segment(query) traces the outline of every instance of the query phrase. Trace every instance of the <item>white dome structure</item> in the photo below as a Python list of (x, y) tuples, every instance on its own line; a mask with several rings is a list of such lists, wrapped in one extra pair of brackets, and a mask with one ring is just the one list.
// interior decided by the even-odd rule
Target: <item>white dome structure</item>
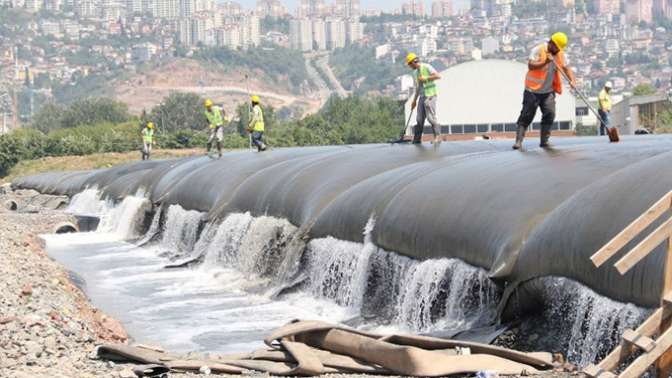
[[(494, 59), (471, 61), (453, 66), (440, 73), (441, 78), (438, 82), (437, 116), (442, 128), (442, 134), (476, 134), (504, 132), (515, 132), (517, 120), (521, 110), (524, 90), (524, 81), (527, 70), (526, 64), (514, 61)], [(553, 130), (573, 131), (575, 126), (575, 97), (564, 82), (563, 94), (556, 97), (556, 117)], [(532, 125), (532, 130), (539, 130), (541, 115), (539, 110)], [(407, 133), (412, 135), (412, 128), (415, 124), (415, 112)], [(405, 117), (409, 116), (411, 98), (406, 104)], [(431, 133), (428, 122), (425, 131)]]

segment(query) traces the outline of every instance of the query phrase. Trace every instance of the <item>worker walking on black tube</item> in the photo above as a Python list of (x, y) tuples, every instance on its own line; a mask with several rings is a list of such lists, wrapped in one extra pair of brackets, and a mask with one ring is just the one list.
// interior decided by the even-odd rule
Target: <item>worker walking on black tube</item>
[(436, 81), (441, 78), (438, 72), (429, 64), (425, 63), (421, 63), (419, 58), (413, 53), (409, 53), (406, 58), (406, 64), (415, 71), (415, 92), (413, 101), (411, 107), (411, 113), (417, 107), (417, 123), (414, 129), (414, 134), (413, 143), (418, 144), (422, 142), (425, 120), (429, 122), (432, 128), (434, 136), (433, 143), (438, 144), (442, 141), (440, 126), (436, 117), (437, 97), (438, 91)]
[(605, 84), (603, 89), (599, 92), (598, 99), (599, 104), (598, 113), (601, 119), (600, 126), (599, 135), (606, 135), (607, 132), (610, 126), (609, 116), (612, 106), (610, 94), (613, 85), (609, 80)]
[(252, 108), (251, 115), (247, 129), (247, 131), (251, 133), (252, 137), (252, 142), (257, 148), (259, 152), (264, 151), (268, 148), (263, 141), (263, 139), (265, 128), (264, 122), (263, 111), (260, 105), (260, 100), (258, 96), (255, 95), (251, 97)]
[(205, 115), (209, 124), (210, 133), (207, 145), (206, 155), (210, 153), (213, 144), (215, 141), (218, 152), (218, 156), (222, 158), (222, 150), (223, 130), (225, 119), (224, 120), (223, 110), (219, 107), (214, 105), (212, 100), (206, 99), (204, 104), (205, 108)]
[(142, 160), (149, 160), (151, 155), (152, 147), (154, 144), (154, 126), (153, 122), (148, 122), (144, 128), (143, 128), (141, 133), (143, 142)]
[(568, 39), (565, 33), (559, 32), (552, 35), (549, 41), (536, 46), (530, 54), (528, 62), (528, 71), (525, 81), (525, 89), (523, 99), (523, 106), (517, 122), (517, 128), (516, 141), (512, 149), (520, 149), (527, 129), (532, 122), (536, 114), (537, 108), (541, 109), (542, 115), (540, 137), (540, 147), (548, 147), (552, 127), (555, 120), (555, 96), (562, 93), (561, 70), (566, 74), (572, 88), (576, 88), (576, 81), (572, 70), (568, 67), (564, 51), (567, 45)]

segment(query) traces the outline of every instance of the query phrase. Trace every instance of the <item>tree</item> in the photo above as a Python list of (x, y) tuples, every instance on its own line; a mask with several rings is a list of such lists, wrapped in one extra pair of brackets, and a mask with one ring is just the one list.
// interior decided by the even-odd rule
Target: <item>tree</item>
[(654, 87), (649, 84), (638, 84), (633, 90), (633, 95), (638, 96), (651, 95), (656, 93), (656, 91)]
[(83, 125), (91, 125), (104, 122), (115, 123), (113, 124), (124, 122), (130, 119), (130, 115), (126, 104), (109, 98), (91, 98), (77, 101), (66, 108), (61, 116), (60, 125), (65, 128)]
[(105, 122), (117, 124), (126, 121), (130, 119), (130, 115), (126, 104), (107, 98), (91, 98), (78, 101), (68, 106), (59, 105), (54, 103), (45, 103), (33, 117), (31, 123), (31, 127), (44, 132), (49, 132), (61, 128), (69, 128), (84, 125), (92, 125)]
[(207, 126), (207, 121), (204, 115), (204, 106), (203, 108), (204, 99), (195, 93), (173, 92), (164, 99), (162, 103), (152, 108), (149, 118), (161, 131), (165, 133), (183, 129), (203, 130)]
[(65, 107), (52, 103), (48, 103), (43, 105), (39, 112), (33, 116), (31, 123), (31, 127), (46, 133), (61, 127), (61, 120), (62, 116), (65, 111)]

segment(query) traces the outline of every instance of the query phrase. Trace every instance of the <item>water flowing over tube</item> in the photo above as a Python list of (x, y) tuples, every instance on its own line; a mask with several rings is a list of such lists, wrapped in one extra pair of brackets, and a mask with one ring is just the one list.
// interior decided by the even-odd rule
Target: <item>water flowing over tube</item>
[[(537, 300), (534, 287), (544, 277), (568, 278), (614, 300), (651, 308), (659, 304), (664, 253), (660, 248), (624, 276), (620, 276), (609, 263), (594, 269), (588, 257), (672, 188), (672, 172), (670, 168), (672, 137), (662, 136), (625, 137), (620, 144), (609, 144), (601, 138), (557, 138), (553, 149), (531, 148), (522, 152), (510, 151), (510, 141), (477, 141), (446, 143), (437, 148), (431, 146), (367, 145), (276, 149), (262, 154), (246, 151), (232, 152), (217, 160), (205, 157), (139, 162), (91, 172), (54, 172), (16, 179), (12, 187), (70, 196), (95, 188), (102, 194), (101, 200), (116, 202), (140, 193), (161, 213), (145, 222), (157, 234), (162, 224), (164, 242), (173, 245), (175, 250), (197, 254), (180, 258), (214, 258), (199, 243), (198, 235), (207, 234), (228, 243), (240, 243), (210, 224), (220, 223), (232, 214), (248, 214), (249, 218), (229, 219), (229, 228), (254, 227), (264, 216), (285, 222), (266, 228), (280, 231), (267, 237), (282, 246), (304, 240), (308, 243), (302, 263), (316, 271), (310, 286), (316, 295), (327, 295), (347, 306), (367, 307), (361, 300), (362, 286), (378, 277), (362, 269), (390, 254), (420, 261), (399, 270), (406, 286), (397, 289), (395, 311), (400, 318), (421, 325), (429, 322), (429, 313), (403, 304), (419, 291), (426, 296), (453, 296), (458, 292), (438, 293), (420, 277), (452, 277), (482, 290), (477, 297), (483, 304), (501, 300), (504, 314), (527, 310)], [(347, 290), (360, 287), (361, 291), (326, 293), (316, 267), (349, 271), (339, 278), (350, 283)], [(489, 308), (473, 302), (462, 307), (447, 303), (441, 311), (442, 315)], [(357, 244), (357, 248), (340, 245), (341, 250), (326, 251), (321, 244), (327, 237)], [(180, 210), (190, 226), (169, 223)], [(461, 270), (462, 264), (481, 268), (481, 274)], [(147, 205), (134, 201), (119, 212)], [(120, 226), (103, 221), (103, 226), (121, 232)], [(256, 262), (236, 260), (244, 270)], [(440, 264), (421, 264), (426, 259), (440, 259)], [(217, 255), (217, 259), (236, 259), (234, 255)], [(354, 253), (359, 259), (345, 258)], [(264, 269), (279, 268), (271, 264)]]

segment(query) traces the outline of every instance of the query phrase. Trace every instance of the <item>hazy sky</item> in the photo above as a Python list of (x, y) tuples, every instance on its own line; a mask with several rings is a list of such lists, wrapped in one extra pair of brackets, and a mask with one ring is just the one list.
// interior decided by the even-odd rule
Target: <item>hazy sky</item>
[[(360, 4), (361, 8), (366, 9), (370, 8), (379, 9), (389, 12), (396, 8), (399, 8), (403, 0), (360, 0)], [(453, 0), (454, 8), (455, 11), (469, 6), (469, 0)], [(289, 8), (292, 13), (299, 1), (300, 0), (281, 0), (281, 2)], [(256, 3), (256, 0), (236, 0), (245, 7), (250, 9), (254, 7)], [(428, 14), (431, 10), (431, 0), (425, 0), (425, 9)], [(326, 4), (333, 3), (333, 0), (325, 0)]]

